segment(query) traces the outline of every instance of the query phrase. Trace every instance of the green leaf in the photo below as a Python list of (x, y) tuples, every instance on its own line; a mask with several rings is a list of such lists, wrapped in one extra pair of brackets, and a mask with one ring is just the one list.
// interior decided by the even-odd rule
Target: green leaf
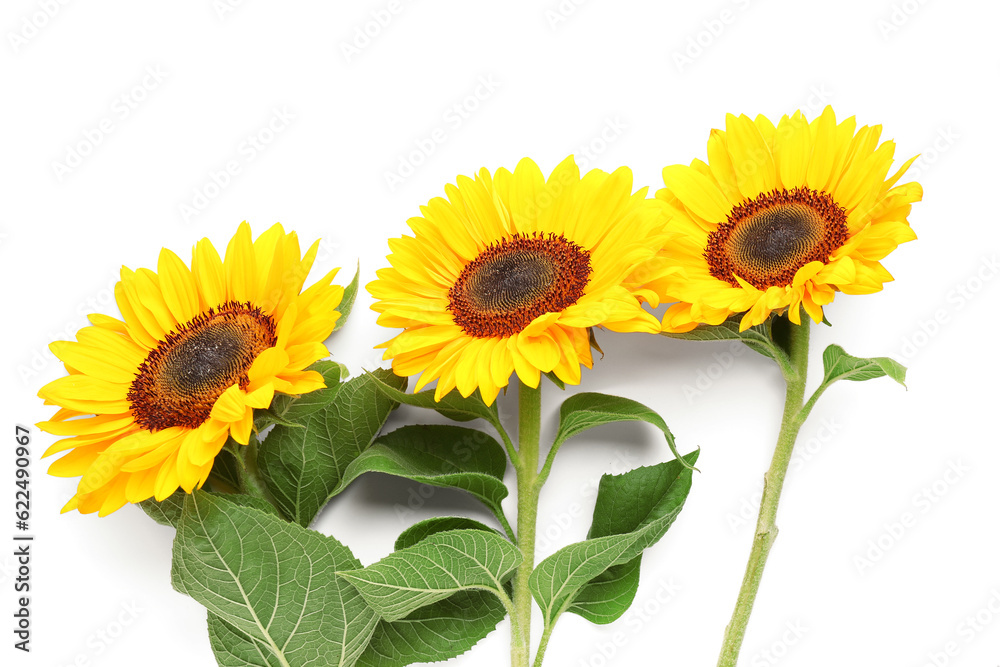
[[(626, 534), (638, 530), (653, 512), (668, 487), (678, 479), (682, 468), (677, 460), (655, 466), (639, 468), (621, 475), (603, 475), (599, 486), (592, 525), (587, 539)], [(582, 587), (567, 610), (598, 624), (611, 623), (622, 616), (634, 600), (638, 587), (642, 555), (628, 562), (612, 566)], [(697, 459), (698, 451), (688, 456)]]
[(209, 609), (209, 631), (218, 662), (223, 666), (250, 665), (262, 667), (312, 665), (352, 665), (366, 647), (379, 619), (352, 587), (347, 585), (334, 573), (361, 567), (350, 551), (336, 540), (284, 521), (259, 510), (239, 506), (223, 498), (198, 491), (186, 498), (183, 515), (177, 529), (173, 552), (172, 583), (177, 590), (192, 597)]
[(151, 518), (157, 523), (166, 526), (175, 527), (180, 519), (183, 509), (184, 501), (187, 495), (183, 490), (178, 490), (170, 496), (159, 502), (152, 498), (137, 503), (140, 508)]
[[(269, 410), (255, 412), (255, 427), (258, 432), (271, 423), (287, 425), (294, 425), (310, 414), (324, 407), (337, 396), (342, 381), (350, 375), (345, 365), (329, 360), (322, 360), (311, 365), (308, 369), (319, 372), (323, 377), (326, 387), (300, 396), (293, 396), (277, 393)], [(258, 415), (270, 421), (266, 424), (258, 424)]]
[(381, 620), (367, 648), (355, 665), (359, 667), (400, 667), (411, 664), (449, 660), (466, 652), (493, 631), (506, 615), (505, 607), (494, 594), (481, 590), (469, 590), (458, 592), (442, 601), (417, 609), (401, 620), (393, 622)]
[(338, 486), (331, 495), (337, 495), (359, 476), (368, 472), (377, 472), (406, 478), (426, 485), (464, 490), (483, 502), (498, 518), (503, 517), (502, 500), (509, 494), (503, 479), (507, 461), (503, 448), (497, 441), (482, 431), (447, 425), (412, 425), (403, 427), (378, 438), (375, 443), (348, 466)]
[(631, 399), (590, 392), (586, 392), (573, 395), (564, 402), (560, 409), (560, 423), (550, 456), (550, 461), (560, 446), (570, 438), (594, 427), (606, 424), (627, 421), (642, 421), (653, 425), (663, 433), (667, 443), (677, 459), (688, 465), (678, 452), (673, 436), (664, 420), (654, 411), (646, 406)]
[(759, 354), (773, 359), (784, 369), (791, 369), (787, 354), (772, 338), (772, 332), (769, 328), (771, 321), (750, 328), (740, 333), (740, 324), (741, 316), (735, 316), (718, 325), (700, 325), (693, 330), (685, 333), (662, 333), (661, 335), (681, 340), (704, 341), (717, 341), (730, 340), (739, 341)]
[(581, 588), (566, 611), (574, 613), (595, 624), (608, 624), (620, 618), (630, 607), (637, 593), (640, 577), (641, 555), (628, 562), (610, 567)]
[(327, 407), (338, 398), (345, 384), (345, 380), (349, 374), (346, 368), (337, 362), (329, 362), (330, 366), (325, 366), (323, 375), (327, 385), (325, 388), (304, 394), (289, 402), (278, 414), (283, 420), (297, 424), (302, 424), (306, 418)]
[(340, 304), (334, 309), (342, 315), (335, 324), (333, 332), (337, 331), (345, 325), (355, 302), (359, 286), (360, 268), (360, 263), (358, 263), (357, 269), (354, 277), (350, 284), (345, 287), (343, 296)]
[(401, 550), (412, 546), (432, 535), (442, 532), (465, 529), (475, 529), (495, 533), (495, 530), (475, 520), (463, 517), (434, 517), (419, 522), (403, 531), (397, 539), (394, 546), (394, 550)]
[(264, 667), (284, 667), (276, 655), (266, 649), (258, 650), (256, 642), (248, 639), (247, 635), (215, 614), (209, 612), (207, 616), (207, 626), (210, 644), (215, 655), (217, 664), (221, 667), (245, 667), (249, 665)]
[[(461, 591), (442, 601), (418, 609), (397, 622), (380, 621), (368, 647), (357, 663), (358, 667), (399, 667), (420, 662), (436, 662), (450, 659), (464, 653), (495, 629), (507, 613), (502, 603), (493, 593), (477, 590)], [(474, 520), (460, 517), (437, 517), (420, 522), (403, 532), (396, 542), (396, 549), (408, 548), (437, 533), (461, 529), (474, 529), (496, 534), (494, 530)]]
[[(187, 493), (182, 490), (179, 490), (161, 502), (150, 499), (137, 503), (144, 511), (159, 524), (176, 528), (181, 518)], [(244, 494), (232, 494), (212, 493), (203, 491), (204, 494), (222, 497), (229, 502), (239, 506), (257, 509), (279, 517), (277, 509), (261, 498)]]
[(409, 394), (385, 383), (380, 383), (378, 388), (395, 401), (407, 405), (435, 410), (440, 414), (454, 421), (465, 422), (477, 419), (483, 419), (500, 429), (500, 424), (495, 401), (493, 406), (488, 406), (484, 403), (478, 390), (466, 399), (457, 391), (451, 391), (438, 402), (434, 400), (434, 390), (429, 390), (414, 394)]
[(906, 368), (891, 358), (886, 357), (864, 358), (855, 357), (849, 354), (839, 345), (829, 345), (823, 353), (824, 373), (823, 385), (827, 386), (839, 380), (858, 381), (865, 381), (881, 377), (889, 377), (905, 387)]
[(542, 610), (546, 625), (551, 626), (564, 611), (571, 611), (597, 623), (609, 622), (620, 616), (632, 601), (640, 554), (664, 535), (682, 508), (690, 490), (693, 464), (699, 455), (697, 451), (684, 457), (684, 461), (677, 460), (631, 471), (620, 476), (605, 476), (602, 480), (591, 536), (588, 540), (565, 547), (540, 563), (530, 577), (529, 583), (534, 597)]
[(434, 534), (413, 546), (393, 553), (380, 561), (362, 570), (354, 570), (338, 573), (347, 581), (354, 585), (372, 608), (384, 619), (391, 622), (403, 619), (419, 608), (441, 601), (461, 591), (472, 590), (489, 591), (501, 598), (507, 598), (502, 585), (522, 561), (522, 556), (516, 547), (498, 534), (477, 530), (458, 530)]
[(406, 379), (394, 375), (391, 371), (381, 369), (305, 396), (288, 407), (285, 416), (291, 416), (302, 427), (276, 426), (259, 445), (257, 462), (269, 490), (283, 513), (302, 526), (308, 526), (330, 498), (351, 462), (369, 447), (396, 404), (376, 386), (390, 382), (405, 388)]

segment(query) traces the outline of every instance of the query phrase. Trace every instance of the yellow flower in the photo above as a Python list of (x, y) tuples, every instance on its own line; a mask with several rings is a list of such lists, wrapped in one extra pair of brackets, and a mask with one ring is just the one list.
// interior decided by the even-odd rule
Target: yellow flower
[(915, 157), (887, 178), (895, 147), (891, 140), (879, 144), (880, 126), (857, 128), (853, 117), (838, 124), (830, 107), (810, 123), (800, 112), (782, 118), (776, 127), (765, 117), (727, 116), (725, 131), (712, 130), (708, 145), (708, 163), (695, 159), (690, 166), (674, 165), (662, 170), (666, 188), (656, 192), (672, 211), (671, 239), (653, 265), (677, 268), (649, 285), (665, 301), (677, 301), (663, 317), (663, 331), (685, 332), (701, 323), (718, 324), (737, 313), (743, 313), (741, 330), (764, 322), (772, 312), (787, 312), (791, 322), (800, 323), (800, 305), (817, 323), (823, 319), (823, 306), (833, 301), (836, 292), (861, 295), (879, 291), (892, 277), (879, 262), (901, 243), (917, 238), (906, 220), (913, 202), (921, 200), (922, 190), (918, 183), (896, 185)]
[(390, 240), (390, 268), (381, 269), (369, 287), (381, 325), (404, 330), (382, 346), (397, 375), (421, 375), (417, 390), (437, 378), (437, 400), (456, 387), (464, 397), (479, 389), (484, 400), (491, 405), (514, 371), (528, 386), (537, 387), (542, 373), (552, 372), (565, 383), (579, 384), (582, 366), (592, 367), (589, 328), (599, 326), (621, 332), (659, 332), (659, 324), (636, 297), (641, 285), (628, 289), (622, 283), (640, 264), (654, 257), (664, 241), (665, 208), (642, 189), (632, 194), (632, 172), (624, 167), (610, 174), (595, 169), (582, 177), (571, 156), (560, 164), (546, 181), (535, 162), (524, 158), (514, 170), (480, 171), (474, 180), (463, 176), (446, 188), (447, 199), (435, 198), (421, 209), (422, 216), (407, 221), (415, 235)]
[(46, 385), (38, 394), (48, 404), (61, 407), (51, 420), (37, 424), (43, 431), (66, 438), (57, 441), (44, 455), (72, 450), (50, 466), (50, 474), (67, 477), (82, 476), (76, 494), (63, 509), (106, 515), (129, 502), (166, 498), (180, 487), (189, 493), (207, 480), (215, 458), (229, 437), (247, 445), (253, 425), (253, 408), (268, 408), (275, 393), (300, 394), (324, 387), (323, 377), (305, 367), (329, 355), (324, 343), (340, 315), (337, 311), (344, 289), (332, 284), (336, 269), (300, 293), (317, 251), (318, 241), (301, 257), (297, 236), (276, 224), (254, 241), (245, 221), (227, 246), (224, 262), (207, 238), (195, 245), (190, 270), (176, 254), (163, 248), (156, 270), (123, 268), (114, 292), (123, 320), (97, 314), (88, 317), (93, 325), (79, 330), (76, 342), (58, 341), (49, 346), (70, 374)]

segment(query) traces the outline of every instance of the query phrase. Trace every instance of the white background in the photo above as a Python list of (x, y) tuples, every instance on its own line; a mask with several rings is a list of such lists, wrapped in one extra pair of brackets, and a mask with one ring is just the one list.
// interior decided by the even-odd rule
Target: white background
[[(276, 221), (324, 244), (316, 271), (361, 262), (363, 283), (384, 263), (387, 239), (458, 174), (513, 165), (527, 154), (547, 171), (572, 152), (586, 168), (631, 165), (638, 185), (661, 187), (661, 167), (705, 157), (707, 135), (730, 112), (778, 116), (801, 108), (812, 118), (827, 104), (865, 124), (883, 123), (901, 158), (923, 153), (914, 170), (926, 192), (909, 219), (920, 237), (885, 260), (897, 280), (876, 296), (840, 297), (826, 310), (834, 328), (815, 328), (813, 359), (832, 341), (861, 356), (891, 355), (909, 365), (908, 391), (888, 380), (839, 384), (828, 392), (803, 430), (778, 519), (781, 527), (746, 640), (742, 665), (949, 665), (992, 667), (1000, 662), (1000, 614), (983, 610), (977, 632), (965, 619), (1000, 601), (996, 359), (997, 297), (996, 134), (997, 4), (984, 2), (717, 0), (713, 2), (402, 2), (385, 27), (352, 55), (344, 50), (389, 0), (356, 3), (199, 1), (166, 3), (6, 0), (0, 19), (0, 269), (4, 286), (2, 403), (9, 435), (0, 462), (0, 534), (13, 534), (13, 427), (49, 417), (34, 393), (62, 373), (45, 348), (50, 340), (72, 337), (90, 311), (117, 313), (109, 296), (119, 266), (153, 266), (162, 245), (183, 254), (203, 235), (223, 245), (243, 218), (259, 233)], [(781, 415), (782, 386), (775, 367), (749, 351), (733, 356), (731, 347), (606, 333), (599, 337), (607, 355), (584, 375), (584, 389), (636, 397), (664, 414), (684, 450), (703, 449), (689, 504), (665, 539), (647, 555), (635, 613), (612, 626), (596, 627), (568, 614), (555, 633), (546, 665), (714, 665), (752, 538), (753, 509)], [(202, 607), (169, 587), (171, 533), (130, 506), (107, 518), (58, 513), (76, 482), (49, 477), (33, 462), (33, 653), (12, 650), (13, 549), (0, 549), (5, 664), (130, 666), (212, 664)], [(552, 537), (540, 555), (586, 535), (598, 475), (670, 458), (661, 437), (644, 425), (595, 430), (564, 448), (542, 500), (540, 531)], [(383, 556), (406, 523), (444, 513), (477, 514), (470, 500), (441, 491), (419, 508), (403, 484), (365, 477), (326, 511), (315, 527), (346, 542), (366, 564)], [(329, 346), (355, 372), (381, 363), (370, 346), (385, 339), (362, 292), (349, 324)], [(503, 665), (509, 641), (505, 624), (455, 665)], [(385, 179), (432, 137), (445, 139), (392, 189)], [(546, 433), (552, 434), (560, 394), (546, 385)], [(219, 189), (211, 179), (231, 160), (240, 171)], [(401, 410), (393, 424), (429, 417)], [(52, 441), (35, 431), (35, 456)], [(958, 654), (932, 661), (952, 641)], [(909, 512), (913, 526), (889, 532)], [(513, 394), (500, 407), (510, 419)]]

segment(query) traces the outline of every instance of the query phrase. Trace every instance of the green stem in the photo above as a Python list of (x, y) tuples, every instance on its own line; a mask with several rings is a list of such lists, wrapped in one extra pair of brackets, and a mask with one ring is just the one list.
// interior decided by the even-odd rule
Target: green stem
[(544, 656), (554, 627), (554, 623), (546, 626), (541, 637), (540, 644), (535, 657), (534, 667), (541, 667)]
[(257, 464), (257, 454), (259, 443), (255, 435), (251, 435), (247, 446), (241, 445), (232, 440), (227, 444), (237, 461), (237, 470), (239, 478), (240, 487), (237, 491), (263, 499), (276, 508), (280, 515), (284, 516), (284, 514), (267, 488)]
[(516, 534), (502, 510), (494, 514), (509, 540), (516, 541)]
[(511, 667), (530, 667), (530, 637), (532, 606), (529, 578), (534, 568), (534, 559), (539, 492), (538, 475), (541, 406), (541, 388), (530, 388), (522, 382), (519, 388), (519, 459), (516, 464), (518, 504), (517, 525), (517, 545), (524, 559), (515, 574), (513, 584), (513, 602), (514, 612), (511, 619)]
[(735, 667), (769, 553), (778, 533), (776, 518), (780, 497), (797, 435), (809, 411), (803, 406), (808, 362), (809, 334), (809, 320), (804, 317), (802, 325), (791, 325), (789, 344), (790, 371), (783, 370), (786, 382), (786, 394), (783, 418), (771, 464), (765, 476), (763, 492), (753, 544), (740, 591), (731, 620), (726, 629), (718, 667)]
[[(498, 416), (495, 416), (490, 422), (501, 438), (506, 451), (511, 462), (515, 468), (520, 465), (520, 457), (511, 440), (506, 430), (503, 426)], [(494, 407), (497, 405), (495, 401)]]

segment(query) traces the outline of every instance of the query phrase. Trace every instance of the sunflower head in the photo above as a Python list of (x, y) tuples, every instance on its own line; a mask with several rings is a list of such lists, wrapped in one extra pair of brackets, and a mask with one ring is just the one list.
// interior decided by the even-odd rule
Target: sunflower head
[(865, 294), (879, 291), (892, 277), (879, 262), (901, 243), (916, 239), (907, 219), (912, 204), (923, 195), (919, 183), (897, 184), (915, 157), (888, 176), (895, 148), (893, 141), (879, 142), (881, 126), (857, 128), (853, 117), (838, 124), (830, 106), (817, 118), (809, 122), (800, 112), (782, 117), (776, 126), (764, 117), (727, 116), (725, 131), (713, 130), (708, 143), (708, 163), (695, 159), (689, 166), (673, 165), (662, 170), (666, 187), (656, 194), (671, 210), (670, 241), (651, 265), (675, 267), (648, 285), (665, 301), (675, 301), (662, 319), (665, 332), (688, 332), (700, 323), (717, 324), (742, 312), (741, 330), (764, 322), (772, 312), (786, 312), (793, 323), (800, 323), (800, 307), (817, 323), (823, 319), (823, 306), (831, 302), (836, 293)]
[(323, 343), (336, 324), (343, 288), (332, 284), (336, 269), (302, 292), (302, 287), (317, 253), (318, 241), (302, 257), (296, 235), (276, 224), (253, 241), (248, 224), (242, 223), (222, 259), (207, 238), (195, 245), (190, 268), (170, 250), (162, 250), (156, 270), (123, 268), (114, 293), (123, 319), (91, 314), (91, 325), (79, 331), (75, 341), (58, 341), (49, 346), (70, 374), (44, 386), (38, 396), (60, 408), (51, 420), (37, 424), (42, 430), (62, 437), (44, 455), (69, 451), (49, 467), (52, 475), (81, 478), (76, 494), (64, 509), (106, 515), (127, 503), (154, 498), (161, 501), (181, 487), (189, 493), (207, 480), (215, 458), (230, 436), (240, 445), (250, 442), (254, 408), (268, 408), (275, 393), (300, 394), (324, 387), (322, 376), (306, 367), (329, 354)]
[(553, 373), (565, 383), (578, 384), (582, 366), (592, 366), (589, 328), (601, 325), (615, 331), (659, 332), (659, 322), (641, 306), (643, 284), (627, 278), (663, 246), (666, 208), (641, 190), (633, 194), (631, 172), (624, 168), (609, 174), (595, 169), (582, 177), (572, 157), (567, 159), (546, 179), (533, 161), (524, 158), (513, 172), (481, 170), (475, 178), (459, 177), (456, 185), (446, 186), (446, 198), (435, 198), (421, 209), (421, 216), (408, 220), (414, 235), (391, 240), (390, 267), (380, 270), (369, 287), (380, 324), (403, 331), (381, 346), (398, 375), (421, 375), (416, 390), (437, 379), (437, 400), (456, 387), (464, 397), (478, 389), (490, 405), (515, 371), (522, 382), (537, 388), (541, 373)]

